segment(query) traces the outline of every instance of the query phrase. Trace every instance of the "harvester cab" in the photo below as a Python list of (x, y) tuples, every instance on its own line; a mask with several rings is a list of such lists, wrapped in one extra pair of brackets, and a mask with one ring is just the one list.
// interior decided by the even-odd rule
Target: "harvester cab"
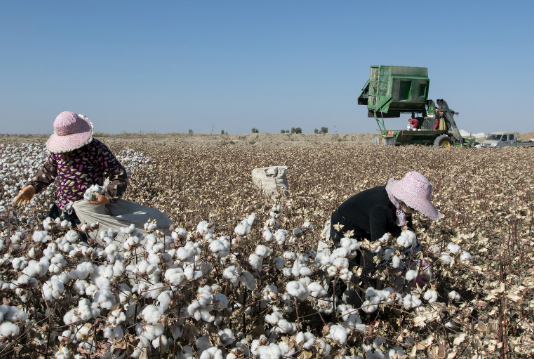
[[(382, 137), (382, 143), (389, 145), (416, 144), (442, 146), (458, 145), (463, 146), (472, 144), (474, 139), (462, 138), (453, 116), (458, 114), (450, 109), (446, 101), (442, 99), (437, 99), (437, 104), (432, 100), (428, 100), (429, 81), (427, 68), (419, 67), (372, 65), (370, 77), (364, 86), (358, 100), (358, 105), (367, 105), (368, 117), (374, 117), (377, 123)], [(405, 130), (391, 130), (386, 128), (384, 118), (398, 118), (403, 113), (411, 114), (409, 129)]]

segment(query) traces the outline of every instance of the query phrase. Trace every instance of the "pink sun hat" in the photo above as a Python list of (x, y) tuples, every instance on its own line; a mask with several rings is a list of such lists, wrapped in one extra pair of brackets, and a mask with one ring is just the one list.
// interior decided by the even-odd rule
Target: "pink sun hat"
[(79, 115), (71, 111), (64, 111), (57, 116), (53, 124), (54, 130), (54, 134), (51, 135), (46, 144), (48, 150), (53, 153), (65, 153), (82, 147), (92, 141), (93, 125), (84, 115)]
[(410, 207), (414, 209), (433, 220), (437, 220), (441, 218), (441, 215), (436, 208), (431, 202), (430, 199), (432, 192), (432, 185), (425, 176), (417, 172), (409, 172), (400, 180), (393, 180), (389, 186), (391, 192), (395, 198), (405, 203)]

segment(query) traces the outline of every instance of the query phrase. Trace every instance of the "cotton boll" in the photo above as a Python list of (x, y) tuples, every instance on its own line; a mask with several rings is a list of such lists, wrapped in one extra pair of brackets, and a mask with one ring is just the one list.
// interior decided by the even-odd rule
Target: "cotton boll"
[(461, 253), (461, 248), (458, 244), (450, 243), (447, 245), (447, 249), (453, 254), (457, 254)]
[(200, 359), (224, 359), (223, 353), (222, 350), (221, 350), (216, 347), (211, 347), (203, 351), (199, 358)]
[(228, 254), (230, 250), (230, 243), (227, 238), (228, 237), (221, 237), (220, 239), (212, 241), (209, 246), (210, 251), (216, 255), (220, 257), (226, 257)]
[(183, 240), (187, 239), (188, 234), (186, 229), (184, 228), (176, 228), (172, 234), (173, 239), (176, 240)]
[(239, 280), (247, 289), (251, 290), (251, 291), (256, 289), (256, 282), (253, 276), (250, 272), (246, 271), (245, 271), (239, 276)]
[(274, 260), (275, 267), (278, 269), (283, 269), (285, 265), (286, 261), (284, 258), (280, 257), (276, 257)]
[(104, 338), (107, 338), (111, 340), (120, 340), (124, 336), (124, 332), (122, 328), (123, 327), (117, 326), (115, 327), (106, 327), (103, 334)]
[(170, 291), (163, 291), (157, 298), (157, 299), (159, 306), (160, 307), (164, 310), (167, 310), (169, 306), (172, 299), (172, 292)]
[(462, 251), (462, 253), (460, 257), (460, 260), (464, 261), (468, 261), (472, 260), (472, 257), (470, 253), (465, 251)]
[(461, 296), (455, 291), (454, 290), (452, 291), (448, 294), (449, 299), (454, 300), (461, 300)]
[(185, 283), (186, 279), (182, 268), (172, 268), (165, 271), (165, 278), (171, 285), (176, 286), (180, 286)]
[(275, 325), (282, 319), (283, 319), (283, 314), (277, 311), (273, 311), (273, 313), (271, 314), (267, 314), (265, 317), (265, 321), (270, 324)]
[(330, 327), (330, 331), (328, 337), (342, 345), (344, 345), (346, 341), (348, 336), (347, 329), (341, 325), (334, 325)]
[(348, 268), (344, 268), (340, 270), (338, 274), (340, 279), (344, 281), (350, 281), (352, 278), (353, 274)]
[(349, 260), (346, 258), (337, 258), (332, 261), (332, 266), (334, 266), (339, 269), (346, 268), (350, 267), (349, 266)]
[[(278, 245), (283, 245), (286, 243), (287, 239), (288, 232), (287, 230), (279, 229), (275, 232), (274, 236), (276, 241)], [(274, 221), (277, 223), (279, 222)]]
[(433, 255), (436, 256), (440, 254), (441, 252), (441, 250), (439, 246), (435, 245), (431, 245), (428, 249), (428, 252)]
[(292, 281), (288, 283), (287, 282), (286, 289), (287, 293), (292, 296), (297, 298), (298, 300), (302, 302), (306, 300), (309, 294), (310, 294), (308, 288), (298, 281)]
[(242, 272), (242, 268), (241, 268), (234, 266), (230, 266), (223, 271), (223, 273), (222, 278), (228, 280), (232, 285), (236, 286), (238, 284), (239, 276)]
[(20, 331), (20, 328), (16, 325), (8, 321), (6, 321), (0, 324), (0, 335), (5, 337), (8, 338), (13, 337), (19, 335)]
[(272, 249), (263, 245), (258, 245), (255, 250), (255, 254), (259, 256), (260, 257), (265, 258), (271, 255), (272, 251)]
[(147, 322), (151, 324), (156, 324), (160, 321), (159, 320), (163, 315), (163, 309), (155, 306), (153, 305), (148, 305), (143, 309), (141, 313), (141, 317)]
[(452, 263), (452, 258), (449, 253), (444, 252), (444, 253), (441, 254), (440, 259), (442, 262), (448, 265)]
[(282, 352), (280, 348), (277, 344), (272, 343), (267, 346), (259, 346), (257, 349), (257, 355), (259, 355), (260, 359), (277, 359), (281, 357), (282, 356)]
[(263, 232), (262, 236), (265, 241), (268, 242), (272, 242), (274, 240), (274, 236), (270, 230), (269, 229), (265, 229)]
[(433, 290), (427, 290), (424, 295), (424, 299), (428, 301), (430, 303), (436, 302), (438, 297), (438, 295), (437, 291)]
[(419, 307), (422, 303), (418, 295), (413, 294), (409, 294), (405, 296), (403, 300), (403, 306), (407, 309), (415, 308)]
[(308, 349), (308, 350), (312, 348), (316, 340), (316, 338), (312, 333), (308, 332), (299, 332), (296, 336), (295, 340), (297, 344), (302, 346), (303, 349)]
[(409, 281), (415, 280), (417, 278), (418, 272), (417, 270), (408, 270), (406, 274), (406, 280)]
[(12, 261), (12, 266), (14, 270), (18, 271), (22, 271), (27, 266), (28, 262), (26, 258), (24, 257), (20, 257), (18, 258), (14, 258)]
[(360, 249), (361, 244), (355, 239), (351, 238), (342, 238), (340, 242), (341, 246), (348, 249), (351, 253), (356, 251)]

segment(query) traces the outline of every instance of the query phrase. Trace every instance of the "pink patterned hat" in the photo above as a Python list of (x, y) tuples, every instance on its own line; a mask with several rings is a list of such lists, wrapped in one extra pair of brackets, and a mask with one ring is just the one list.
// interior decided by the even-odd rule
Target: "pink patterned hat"
[(84, 115), (79, 115), (71, 111), (64, 111), (57, 116), (54, 122), (54, 134), (51, 135), (46, 144), (48, 150), (53, 153), (65, 153), (80, 148), (92, 141), (93, 125)]
[(402, 180), (393, 180), (389, 186), (390, 190), (394, 197), (426, 216), (434, 220), (440, 219), (441, 215), (435, 207), (430, 201), (432, 190), (432, 185), (425, 176), (417, 172), (408, 172)]

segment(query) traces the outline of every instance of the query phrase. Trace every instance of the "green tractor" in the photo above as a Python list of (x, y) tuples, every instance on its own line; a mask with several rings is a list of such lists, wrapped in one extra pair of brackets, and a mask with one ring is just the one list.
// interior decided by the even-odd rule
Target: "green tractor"
[[(441, 146), (447, 147), (454, 146), (472, 146), (475, 140), (469, 137), (465, 138), (461, 136), (454, 119), (455, 112), (449, 108), (447, 102), (439, 98), (436, 102), (428, 99), (429, 81), (427, 68), (419, 67), (373, 65), (371, 69), (370, 78), (366, 83), (358, 99), (358, 105), (367, 105), (368, 111), (368, 117), (374, 117), (378, 125), (382, 138), (382, 143), (388, 145), (398, 145), (415, 144)], [(410, 124), (406, 130), (387, 130), (383, 118), (400, 117), (401, 113), (411, 113)]]

